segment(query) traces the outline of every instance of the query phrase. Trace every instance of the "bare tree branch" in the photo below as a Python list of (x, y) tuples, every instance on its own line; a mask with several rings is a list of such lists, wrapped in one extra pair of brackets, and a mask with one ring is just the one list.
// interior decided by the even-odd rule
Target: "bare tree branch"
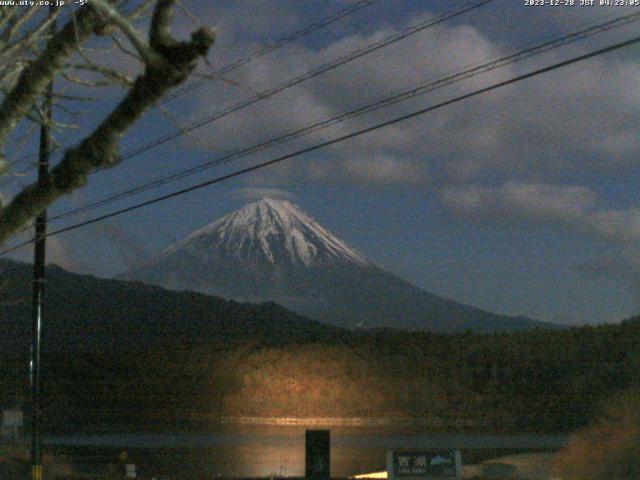
[(177, 0), (158, 0), (157, 6), (153, 14), (152, 19), (149, 38), (151, 47), (158, 51), (171, 47), (177, 43), (171, 36), (170, 31), (170, 26), (173, 15), (173, 7)]
[[(81, 71), (85, 71), (98, 74), (105, 78), (109, 84), (116, 83), (130, 88), (134, 83), (133, 79), (128, 77), (117, 71), (100, 65), (97, 65), (93, 63), (87, 64), (70, 64), (69, 68)], [(86, 82), (86, 80), (81, 79), (82, 82)]]
[[(210, 28), (201, 28), (193, 33), (190, 41), (177, 41), (171, 37), (169, 30), (175, 0), (158, 0), (153, 16), (149, 36), (149, 44), (155, 55), (146, 58), (144, 73), (137, 77), (133, 85), (121, 102), (97, 128), (78, 145), (67, 150), (63, 158), (43, 181), (25, 187), (0, 213), (0, 244), (32, 218), (61, 196), (85, 184), (87, 176), (92, 170), (113, 166), (120, 160), (117, 150), (119, 141), (126, 131), (154, 104), (171, 88), (183, 82), (195, 69), (198, 58), (205, 57), (216, 36)], [(86, 38), (99, 21), (88, 9), (78, 14), (76, 33), (72, 24), (64, 27), (65, 35), (57, 34), (51, 39), (41, 58), (28, 68), (37, 79), (32, 79), (26, 87), (12, 91), (0, 108), (0, 145), (17, 121), (25, 115), (29, 107), (51, 77), (60, 67), (76, 46), (75, 34), (82, 40)]]
[(155, 0), (145, 0), (137, 6), (134, 10), (127, 15), (128, 20), (132, 22), (140, 17), (148, 10)]
[(91, 8), (83, 8), (77, 16), (77, 22), (68, 22), (63, 29), (51, 38), (42, 54), (32, 63), (23, 69), (14, 88), (4, 99), (0, 107), (0, 152), (9, 134), (15, 129), (19, 120), (25, 116), (35, 101), (44, 91), (49, 82), (62, 67), (64, 63), (77, 49), (76, 37), (81, 41), (86, 40), (100, 23), (100, 20)]
[[(4, 50), (4, 45), (9, 43), (14, 34), (19, 31), (20, 27), (32, 17), (38, 10), (36, 6), (32, 6), (22, 10), (19, 15), (12, 15), (7, 17), (6, 26), (0, 35), (1, 46)], [(12, 9), (16, 12), (19, 12), (19, 9)]]
[(92, 0), (92, 7), (96, 9), (101, 15), (120, 29), (128, 39), (146, 63), (150, 64), (159, 62), (158, 54), (152, 49), (133, 26), (129, 20), (120, 15), (120, 13), (107, 2), (104, 0)]
[(136, 54), (128, 49), (118, 38), (117, 35), (113, 34), (112, 33), (111, 37), (114, 42), (114, 43), (120, 50), (121, 51), (131, 57), (139, 61), (142, 61), (141, 57)]

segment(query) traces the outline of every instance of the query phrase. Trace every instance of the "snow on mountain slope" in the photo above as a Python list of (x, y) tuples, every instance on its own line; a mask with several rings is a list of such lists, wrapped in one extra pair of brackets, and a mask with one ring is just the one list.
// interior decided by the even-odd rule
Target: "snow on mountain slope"
[(232, 256), (244, 263), (253, 265), (270, 264), (279, 266), (308, 267), (339, 262), (350, 262), (362, 266), (371, 264), (363, 255), (345, 244), (296, 206), (287, 201), (265, 198), (247, 205), (196, 231), (180, 242), (168, 248), (161, 256), (165, 257), (184, 249), (209, 257), (213, 254)]

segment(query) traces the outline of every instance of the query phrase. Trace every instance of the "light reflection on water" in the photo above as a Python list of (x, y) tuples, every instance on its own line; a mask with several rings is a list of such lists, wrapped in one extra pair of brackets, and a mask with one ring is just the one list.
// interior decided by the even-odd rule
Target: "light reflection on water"
[[(217, 475), (238, 477), (265, 476), (304, 476), (304, 426), (226, 426), (219, 431), (206, 435), (191, 434), (89, 435), (60, 437), (49, 439), (49, 443), (60, 445), (87, 446), (114, 448), (144, 449), (163, 451), (163, 460), (172, 459), (183, 468), (190, 468), (202, 475), (213, 476)], [(441, 434), (425, 433), (418, 429), (404, 428), (400, 431), (392, 428), (350, 427), (331, 427), (331, 476), (345, 477), (354, 474), (385, 469), (386, 450), (404, 448), (456, 448), (460, 449), (487, 448), (540, 448), (557, 449), (565, 443), (565, 437), (549, 435), (521, 435), (515, 436), (497, 435)]]

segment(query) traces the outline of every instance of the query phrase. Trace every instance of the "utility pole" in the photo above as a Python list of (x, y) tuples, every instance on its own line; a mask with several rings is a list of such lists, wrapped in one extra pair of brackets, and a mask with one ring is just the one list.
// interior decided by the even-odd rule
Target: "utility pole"
[[(47, 213), (46, 209), (35, 218), (35, 238), (33, 280), (32, 327), (32, 336), (30, 366), (30, 386), (31, 400), (30, 404), (31, 424), (31, 480), (43, 480), (42, 456), (41, 421), (41, 343), (46, 252)], [(40, 130), (38, 182), (45, 182), (49, 173), (50, 141), (50, 124), (52, 116), (53, 81), (51, 79), (47, 87), (42, 105), (42, 122)], [(56, 24), (55, 20), (51, 23), (50, 32), (55, 32)], [(50, 7), (50, 14), (53, 14), (54, 7)]]

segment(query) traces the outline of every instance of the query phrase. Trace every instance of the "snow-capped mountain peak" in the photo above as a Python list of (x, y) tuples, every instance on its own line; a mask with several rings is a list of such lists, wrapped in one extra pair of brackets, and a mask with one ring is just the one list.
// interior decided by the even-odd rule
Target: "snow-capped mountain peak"
[(197, 291), (243, 302), (274, 301), (310, 318), (352, 328), (357, 326), (461, 331), (470, 328), (483, 331), (523, 329), (544, 325), (528, 320), (497, 315), (425, 292), (377, 266), (333, 235), (298, 207), (287, 201), (264, 198), (241, 208), (198, 230), (166, 250), (150, 262), (126, 273), (121, 278), (141, 281), (172, 289)]
[(288, 201), (269, 198), (264, 198), (247, 205), (194, 232), (188, 237), (166, 250), (163, 256), (185, 249), (209, 256), (233, 256), (246, 264), (269, 264), (280, 266), (307, 267), (346, 261), (360, 265), (371, 264), (364, 256), (333, 235), (297, 206)]

